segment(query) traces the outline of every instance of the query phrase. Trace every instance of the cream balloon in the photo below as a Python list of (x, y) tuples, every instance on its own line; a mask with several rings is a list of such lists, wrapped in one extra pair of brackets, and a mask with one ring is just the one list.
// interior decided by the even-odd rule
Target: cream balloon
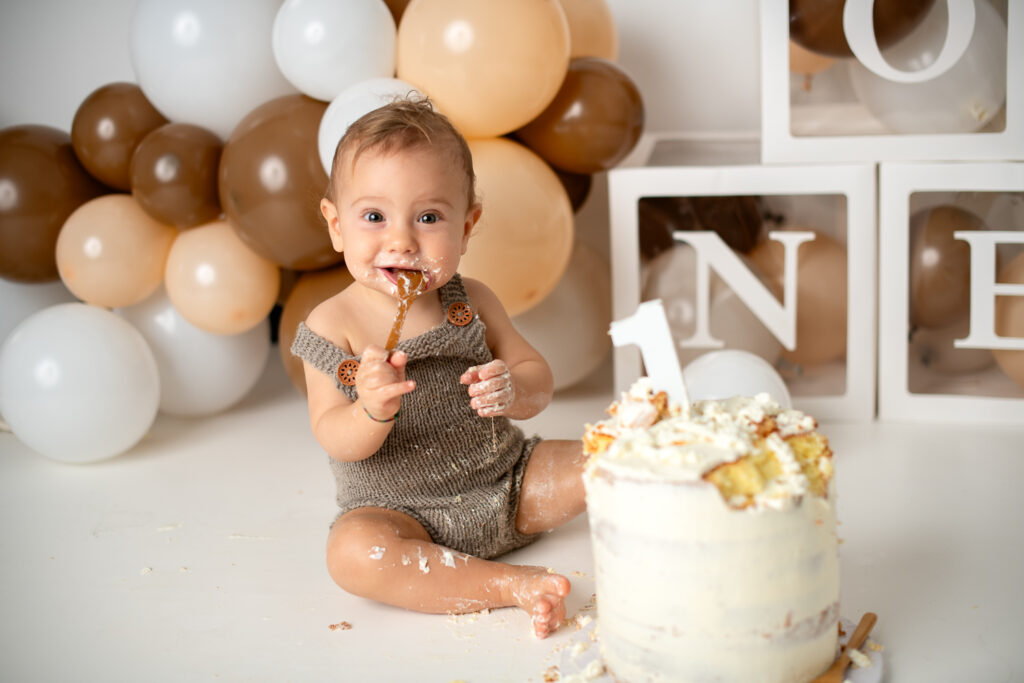
[(553, 291), (538, 304), (526, 312), (511, 319), (514, 326), (545, 358), (552, 370), (556, 391), (575, 385), (590, 375), (606, 359), (611, 348), (611, 340), (608, 332), (611, 322), (611, 285), (609, 265), (595, 250), (581, 243), (576, 243), (567, 270)]
[(329, 105), (322, 116), (318, 131), (318, 153), (323, 167), (329, 178), (337, 145), (351, 124), (364, 115), (399, 98), (421, 95), (411, 84), (396, 78), (372, 78), (355, 83), (341, 92)]
[(275, 264), (252, 251), (239, 237), (228, 221), (218, 220), (186, 231), (178, 235), (168, 256), (165, 280), (167, 295), (183, 318), (200, 329), (217, 334), (239, 334), (253, 328), (266, 318), (275, 304), (280, 283), (280, 272)]
[(570, 58), (583, 57), (599, 57), (613, 61), (617, 60), (619, 49), (619, 40), (614, 17), (606, 0), (559, 0), (567, 19), (570, 38)]
[(925, 369), (943, 374), (962, 374), (984, 370), (994, 363), (993, 353), (987, 349), (958, 348), (954, 347), (954, 340), (966, 338), (969, 332), (969, 313), (965, 313), (953, 322), (937, 327), (915, 327), (910, 331), (908, 349), (910, 362), (919, 364)]
[(348, 0), (344, 3), (333, 0), (286, 0), (277, 12), (272, 28), (272, 41), (274, 58), (283, 75), (304, 94), (323, 101), (330, 101), (354, 83), (371, 78), (388, 78), (394, 74), (396, 28), (392, 14), (383, 0)]
[(85, 302), (104, 307), (130, 306), (146, 298), (158, 288), (163, 279), (165, 262), (178, 230), (152, 218), (130, 194), (111, 194), (96, 198), (82, 205), (69, 216), (60, 231), (55, 250), (57, 266), (61, 279), (72, 293)]
[(264, 370), (270, 350), (270, 334), (267, 324), (259, 324), (247, 331), (236, 335), (223, 335), (207, 332), (192, 325), (177, 312), (164, 290), (160, 289), (140, 304), (114, 311), (140, 331), (153, 352), (160, 377), (160, 412), (171, 415), (189, 417), (210, 415), (227, 409), (241, 401), (252, 389)]
[(467, 253), (462, 258), (458, 271), (465, 276), (481, 280), (495, 292), (511, 316), (519, 315), (538, 303), (554, 289), (567, 268), (573, 245), (573, 212), (567, 193), (553, 170), (532, 151), (508, 139), (471, 140), (470, 147), (477, 179), (477, 190), (483, 205), (483, 213), (470, 239)]
[(429, 96), (467, 138), (486, 138), (504, 135), (526, 124), (543, 111), (557, 93), (567, 73), (570, 49), (569, 27), (564, 12), (556, 0), (486, 0), (433, 0), (429, 2), (412, 2), (405, 10), (398, 29), (397, 48), (397, 77), (412, 84)]
[(736, 349), (727, 349), (704, 353), (687, 364), (683, 371), (683, 377), (690, 401), (727, 399), (736, 396), (754, 396), (760, 393), (766, 393), (785, 410), (793, 407), (787, 386), (774, 367), (758, 355)]
[[(648, 261), (643, 270), (642, 300), (662, 299), (676, 347), (681, 367), (712, 349), (684, 346), (679, 343), (692, 336), (696, 329), (696, 251), (688, 244), (677, 244)], [(724, 342), (727, 348), (748, 351), (774, 364), (782, 351), (782, 345), (721, 278), (712, 273), (710, 289), (709, 318), (710, 331), (714, 337)]]
[[(996, 297), (995, 310), (995, 330), (997, 335), (1011, 337), (1024, 338), (1024, 297), (1018, 296)], [(1001, 370), (1017, 384), (1024, 388), (1024, 351), (1014, 350), (994, 350), (993, 354)], [(1020, 253), (999, 271), (998, 282), (1024, 284), (1024, 253)]]
[[(800, 245), (797, 256), (797, 332), (796, 347), (793, 351), (783, 350), (782, 357), (793, 364), (813, 366), (845, 357), (847, 338), (847, 260), (845, 247), (834, 239), (818, 231), (814, 240)], [(783, 288), (783, 248), (780, 242), (769, 240), (755, 247), (748, 256), (774, 286)]]
[(154, 357), (144, 338), (132, 325), (106, 309), (82, 303), (64, 303), (38, 311), (18, 325), (0, 348), (0, 412), (16, 437), (35, 452), (65, 463), (85, 463), (106, 459), (128, 450), (141, 440), (156, 418), (160, 394), (159, 375)]

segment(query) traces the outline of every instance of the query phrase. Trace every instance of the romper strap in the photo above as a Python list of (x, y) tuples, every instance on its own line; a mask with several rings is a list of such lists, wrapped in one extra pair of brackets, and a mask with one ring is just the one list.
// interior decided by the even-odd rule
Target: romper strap
[(293, 342), (290, 349), (292, 354), (304, 360), (331, 377), (335, 377), (339, 366), (345, 361), (355, 358), (329, 340), (317, 334), (308, 328), (304, 322), (300, 322)]

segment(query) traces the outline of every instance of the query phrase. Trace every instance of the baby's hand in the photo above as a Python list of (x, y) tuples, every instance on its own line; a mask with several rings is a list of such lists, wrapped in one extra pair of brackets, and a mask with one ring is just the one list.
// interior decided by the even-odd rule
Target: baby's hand
[(478, 415), (482, 417), (491, 417), (504, 415), (514, 402), (515, 394), (511, 373), (503, 360), (495, 360), (484, 365), (470, 367), (460, 378), (460, 382), (468, 386), (468, 392), (471, 399), (470, 405), (476, 410)]
[(396, 351), (389, 356), (388, 351), (378, 346), (371, 345), (364, 350), (356, 379), (356, 390), (366, 412), (376, 421), (388, 421), (396, 415), (401, 405), (401, 396), (410, 392), (415, 388), (415, 381), (405, 379), (405, 367), (408, 359), (404, 352)]

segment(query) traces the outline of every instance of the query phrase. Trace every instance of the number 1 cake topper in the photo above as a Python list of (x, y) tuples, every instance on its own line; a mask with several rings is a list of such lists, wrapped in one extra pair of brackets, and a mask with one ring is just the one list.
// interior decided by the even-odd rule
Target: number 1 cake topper
[(647, 374), (655, 391), (665, 391), (671, 401), (680, 405), (687, 412), (690, 402), (662, 302), (657, 300), (641, 302), (632, 316), (611, 323), (610, 332), (613, 344), (617, 347), (632, 345), (639, 346)]

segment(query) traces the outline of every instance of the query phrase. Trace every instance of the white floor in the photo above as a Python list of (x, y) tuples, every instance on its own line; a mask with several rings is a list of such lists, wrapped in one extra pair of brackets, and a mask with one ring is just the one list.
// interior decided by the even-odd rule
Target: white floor
[[(194, 421), (160, 417), (148, 437), (130, 453), (94, 466), (65, 466), (31, 453), (9, 433), (0, 434), (0, 681), (541, 681), (549, 667), (573, 668), (568, 646), (580, 638), (572, 626), (541, 642), (529, 635), (527, 617), (515, 609), (459, 617), (415, 615), (352, 597), (335, 588), (324, 570), (323, 545), (333, 506), (333, 487), (323, 454), (309, 433), (304, 403), (273, 356), (262, 381), (244, 403), (224, 415)], [(867, 609), (880, 615), (874, 636), (884, 646), (883, 661), (888, 681), (1024, 681), (1024, 600), (1020, 586), (1024, 572), (1024, 455), (1021, 448), (1024, 427), (985, 428), (923, 424), (823, 424), (836, 453), (842, 544), (842, 614), (854, 620)], [(593, 578), (586, 523), (579, 519), (508, 558), (517, 562), (546, 565), (573, 578), (569, 614), (592, 615)], [(526, 426), (549, 437), (578, 438), (583, 422), (599, 419), (611, 396), (609, 371), (600, 371), (589, 381), (558, 396), (551, 408)], [(351, 629), (329, 628), (346, 621)]]

